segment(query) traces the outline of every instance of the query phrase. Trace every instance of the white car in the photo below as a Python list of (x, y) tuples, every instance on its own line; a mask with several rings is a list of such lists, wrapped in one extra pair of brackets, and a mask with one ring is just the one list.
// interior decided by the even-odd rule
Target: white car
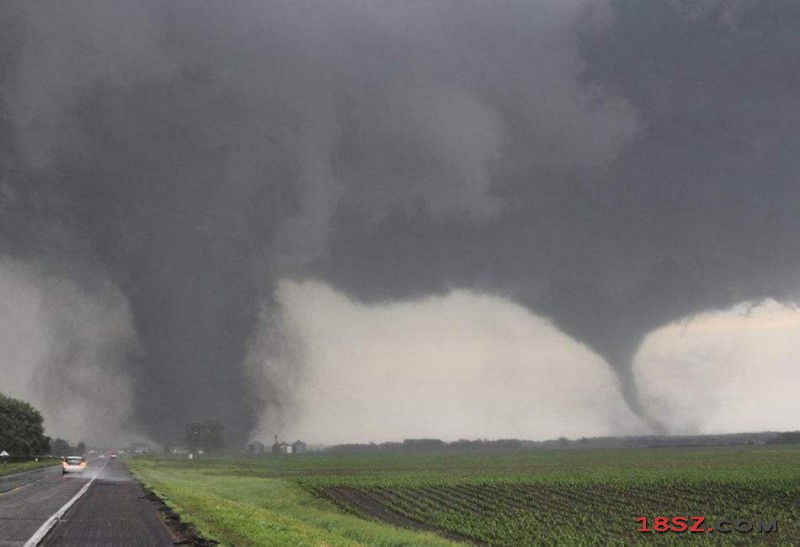
[(86, 468), (86, 461), (84, 457), (80, 456), (67, 456), (62, 463), (62, 475), (69, 473), (76, 472), (84, 472)]

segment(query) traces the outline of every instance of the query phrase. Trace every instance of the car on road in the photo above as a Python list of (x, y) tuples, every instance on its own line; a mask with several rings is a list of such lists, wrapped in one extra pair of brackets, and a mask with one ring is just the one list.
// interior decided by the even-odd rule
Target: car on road
[(62, 465), (62, 475), (69, 473), (76, 472), (84, 472), (86, 468), (86, 461), (84, 457), (80, 456), (68, 456), (63, 460)]

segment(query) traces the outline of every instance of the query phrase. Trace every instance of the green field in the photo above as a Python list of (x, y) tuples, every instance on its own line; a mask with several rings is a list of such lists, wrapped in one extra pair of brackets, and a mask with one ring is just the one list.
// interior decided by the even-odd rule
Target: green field
[[(128, 462), (132, 470), (208, 537), (229, 545), (444, 545), (452, 540), (495, 545), (609, 545), (691, 543), (792, 545), (800, 539), (800, 447), (735, 447), (707, 449), (693, 448), (444, 454), (314, 455), (207, 460), (137, 459)], [(646, 516), (651, 529), (654, 516), (705, 516), (703, 529), (725, 519), (733, 525), (739, 520), (752, 522), (757, 529), (748, 533), (639, 532), (637, 518)], [(777, 531), (765, 533), (757, 530), (760, 522), (778, 521)], [(418, 530), (390, 526), (386, 521)]]

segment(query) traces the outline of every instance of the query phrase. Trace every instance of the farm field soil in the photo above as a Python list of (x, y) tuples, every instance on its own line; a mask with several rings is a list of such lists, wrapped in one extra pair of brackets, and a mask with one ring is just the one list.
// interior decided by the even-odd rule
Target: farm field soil
[[(130, 462), (131, 468), (159, 493), (166, 496), (170, 505), (209, 537), (230, 545), (441, 545), (456, 541), (494, 545), (609, 545), (694, 543), (743, 545), (752, 543), (791, 545), (800, 538), (800, 447), (728, 447), (700, 448), (514, 452), (459, 454), (385, 454), (351, 455), (308, 454), (301, 456), (195, 460), (137, 459)], [(647, 516), (650, 529), (657, 516), (704, 516), (709, 527), (722, 520), (751, 522), (757, 528), (752, 532), (708, 533), (640, 533), (637, 518)], [(777, 531), (758, 532), (759, 522), (777, 522)], [(419, 530), (435, 530), (439, 536)]]

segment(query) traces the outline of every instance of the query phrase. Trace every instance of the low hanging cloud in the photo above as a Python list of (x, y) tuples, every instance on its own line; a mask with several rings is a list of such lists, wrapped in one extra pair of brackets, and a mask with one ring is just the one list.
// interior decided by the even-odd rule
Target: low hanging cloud
[[(682, 319), (748, 301), (796, 302), (800, 285), (800, 183), (800, 111), (797, 106), (800, 12), (793, 2), (618, 0), (459, 1), (374, 3), (357, 0), (168, 4), (148, 0), (124, 6), (86, 0), (75, 3), (4, 4), (0, 12), (9, 30), (0, 39), (0, 251), (7, 259), (31, 263), (69, 284), (102, 279), (109, 289), (82, 291), (115, 310), (120, 299), (128, 309), (137, 352), (103, 360), (103, 374), (130, 378), (133, 414), (156, 439), (173, 440), (195, 419), (220, 418), (236, 443), (264, 422), (264, 409), (276, 416), (291, 412), (291, 378), (302, 378), (303, 357), (282, 331), (276, 288), (281, 279), (317, 279), (361, 302), (409, 301), (460, 290), (504, 297), (542, 317), (601, 357), (617, 376), (625, 404), (656, 431), (666, 420), (648, 411), (638, 394), (634, 357), (649, 332)], [(259, 370), (260, 354), (271, 364)]]

